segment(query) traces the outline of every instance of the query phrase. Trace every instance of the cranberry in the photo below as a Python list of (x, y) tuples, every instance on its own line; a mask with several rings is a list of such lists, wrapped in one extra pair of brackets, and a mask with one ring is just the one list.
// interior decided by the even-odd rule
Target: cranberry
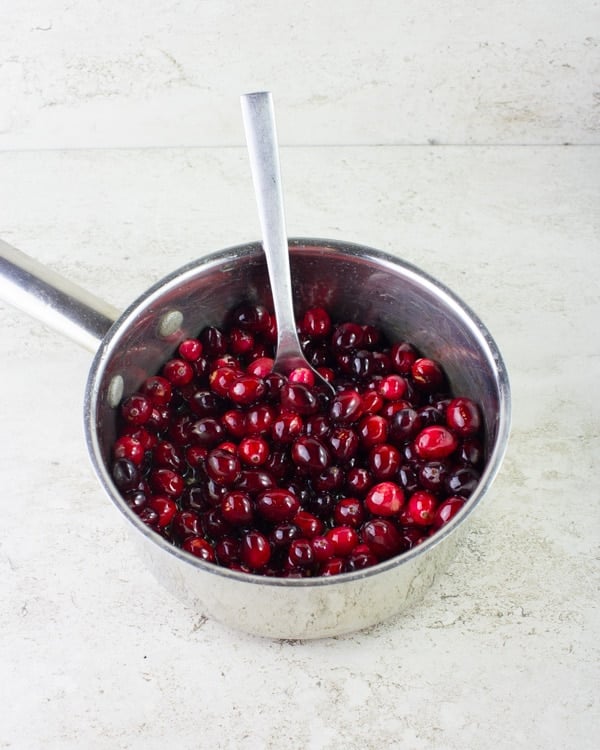
[(363, 341), (363, 329), (357, 323), (348, 322), (337, 326), (333, 332), (332, 341), (332, 346), (334, 350), (343, 351), (360, 348)]
[(445, 378), (444, 374), (439, 364), (434, 360), (427, 358), (417, 358), (411, 368), (411, 373), (413, 381), (418, 388), (423, 391), (430, 392), (438, 390), (443, 387)]
[(480, 476), (479, 472), (472, 467), (464, 466), (455, 469), (447, 474), (445, 480), (445, 484), (447, 492), (452, 495), (459, 495), (463, 497), (469, 497), (476, 488), (479, 482)]
[(315, 393), (308, 387), (301, 383), (288, 383), (281, 386), (280, 393), (280, 399), (282, 408), (304, 416), (305, 415), (313, 414), (319, 409), (319, 404)]
[(284, 489), (273, 488), (266, 491), (259, 495), (257, 499), (256, 506), (257, 512), (268, 521), (275, 522), (291, 521), (294, 517), (299, 509), (300, 505), (297, 497), (291, 492)]
[(176, 538), (183, 540), (189, 536), (200, 536), (202, 532), (202, 527), (200, 518), (194, 511), (180, 511), (176, 513), (172, 523), (173, 533)]
[(128, 435), (124, 435), (116, 440), (113, 446), (113, 454), (116, 459), (125, 458), (127, 459), (137, 466), (140, 466), (144, 458), (145, 452), (144, 446), (140, 440)]
[(347, 462), (355, 456), (358, 450), (359, 444), (359, 439), (357, 433), (352, 429), (341, 425), (334, 427), (328, 437), (328, 441), (329, 447), (334, 457), (340, 461)]
[(230, 320), (231, 324), (245, 330), (255, 333), (265, 332), (268, 328), (271, 321), (271, 317), (268, 309), (264, 306), (259, 304), (243, 303), (234, 309), (230, 315)]
[(290, 564), (294, 566), (307, 567), (311, 566), (315, 560), (313, 548), (309, 540), (305, 539), (292, 540), (289, 548), (288, 557)]
[(346, 525), (355, 528), (359, 528), (364, 520), (365, 514), (364, 507), (361, 501), (356, 498), (350, 497), (340, 499), (334, 509), (334, 520), (336, 524), (342, 526)]
[(352, 467), (348, 472), (346, 476), (346, 486), (349, 492), (362, 497), (372, 485), (374, 480), (372, 476), (368, 470), (362, 467)]
[(215, 542), (214, 548), (216, 560), (219, 565), (227, 567), (230, 567), (235, 564), (239, 563), (240, 555), (240, 544), (239, 540), (233, 537), (225, 536)]
[(163, 367), (162, 374), (174, 386), (182, 386), (191, 382), (194, 376), (194, 370), (190, 363), (183, 359), (175, 358), (168, 361)]
[(422, 488), (437, 493), (441, 492), (445, 485), (446, 478), (448, 474), (448, 464), (444, 461), (430, 461), (421, 465), (418, 470), (418, 479)]
[(304, 510), (299, 510), (294, 517), (294, 523), (305, 538), (312, 539), (323, 533), (324, 525), (322, 521), (314, 515)]
[(294, 412), (285, 412), (275, 419), (271, 426), (271, 436), (276, 442), (285, 443), (291, 443), (303, 433), (304, 429), (304, 423), (300, 415)]
[(289, 522), (283, 522), (274, 526), (269, 536), (269, 542), (274, 550), (287, 550), (292, 541), (299, 538), (302, 533), (296, 524)]
[(470, 399), (465, 397), (461, 397), (451, 400), (446, 409), (446, 420), (448, 427), (461, 437), (467, 437), (475, 435), (481, 429), (481, 418), (478, 405)]
[(390, 520), (377, 518), (367, 521), (362, 528), (362, 535), (371, 552), (375, 555), (378, 560), (384, 560), (396, 555), (402, 550), (403, 546), (401, 535), (395, 525)]
[(157, 468), (150, 473), (150, 482), (152, 486), (157, 492), (165, 494), (173, 498), (177, 498), (181, 496), (185, 487), (185, 482), (180, 474), (170, 469), (162, 468)]
[(346, 570), (349, 571), (360, 570), (375, 565), (379, 562), (376, 556), (371, 551), (368, 545), (364, 544), (360, 545), (357, 545), (348, 557), (346, 564)]
[(239, 476), (241, 470), (241, 466), (239, 458), (228, 450), (221, 448), (217, 448), (209, 452), (206, 461), (206, 471), (209, 477), (218, 484), (229, 487), (233, 485)]
[(191, 425), (189, 429), (189, 437), (192, 442), (203, 447), (209, 448), (214, 446), (220, 442), (224, 436), (224, 428), (218, 420), (212, 417), (206, 417), (198, 420)]
[(236, 488), (249, 493), (255, 495), (268, 489), (273, 489), (276, 485), (274, 478), (269, 472), (265, 471), (248, 469), (241, 471), (236, 483)]
[(140, 474), (138, 466), (130, 460), (125, 458), (119, 458), (113, 463), (112, 472), (112, 476), (115, 483), (119, 490), (123, 491), (132, 490), (138, 486), (140, 478)]
[(377, 393), (385, 399), (391, 401), (402, 399), (406, 391), (407, 386), (406, 381), (402, 376), (396, 374), (392, 374), (383, 378), (377, 385)]
[(323, 563), (320, 571), (320, 575), (325, 577), (342, 574), (345, 570), (345, 564), (343, 559), (338, 557), (333, 557)]
[(412, 373), (412, 367), (418, 356), (416, 349), (409, 343), (405, 342), (399, 342), (392, 345), (391, 354), (392, 365), (395, 371), (400, 374), (406, 376)]
[(374, 515), (385, 516), (390, 516), (397, 515), (401, 510), (405, 500), (403, 491), (400, 486), (392, 482), (386, 481), (374, 485), (368, 492), (365, 499), (365, 505), (369, 511)]
[(446, 427), (439, 425), (433, 425), (424, 428), (415, 439), (415, 449), (419, 457), (426, 460), (439, 460), (447, 457), (457, 449), (458, 445), (457, 438)]
[(250, 466), (259, 466), (265, 463), (269, 455), (269, 445), (266, 440), (258, 436), (250, 436), (241, 440), (238, 451), (241, 461)]
[(197, 536), (191, 536), (186, 538), (182, 545), (182, 548), (193, 555), (207, 562), (215, 562), (215, 552), (211, 544), (204, 538)]
[(163, 496), (155, 496), (150, 499), (148, 505), (158, 514), (157, 525), (162, 528), (169, 525), (177, 512), (178, 508), (177, 504), (172, 498)]
[(335, 545), (330, 539), (325, 536), (316, 536), (311, 541), (314, 557), (317, 562), (324, 562), (334, 557), (335, 553)]
[(253, 359), (246, 369), (248, 373), (264, 379), (271, 374), (274, 364), (273, 358), (269, 357), (258, 357)]
[(166, 378), (159, 376), (151, 376), (146, 379), (142, 385), (141, 390), (142, 394), (148, 397), (154, 405), (167, 405), (170, 401), (172, 397), (172, 388), (171, 384)]
[(159, 441), (152, 451), (152, 456), (155, 464), (160, 467), (173, 469), (175, 471), (181, 471), (184, 467), (185, 461), (180, 450), (172, 443), (168, 441)]
[(149, 397), (141, 394), (133, 394), (122, 403), (121, 410), (122, 417), (130, 424), (138, 426), (142, 425), (149, 421), (152, 414), (153, 405)]
[(391, 416), (389, 430), (389, 437), (392, 442), (399, 443), (413, 439), (424, 426), (424, 421), (421, 415), (414, 409), (410, 407), (404, 407)]
[(236, 378), (229, 387), (228, 392), (229, 398), (236, 404), (247, 406), (258, 402), (265, 396), (267, 389), (263, 379), (255, 375), (249, 374), (244, 374)]
[(465, 502), (464, 498), (455, 496), (448, 498), (438, 506), (433, 523), (433, 528), (437, 530), (447, 523), (464, 506)]
[(411, 522), (419, 526), (428, 526), (433, 522), (438, 502), (432, 493), (425, 491), (416, 491), (409, 497), (406, 509), (407, 515)]
[(323, 443), (318, 439), (311, 436), (302, 436), (293, 443), (291, 450), (291, 457), (296, 466), (303, 468), (313, 473), (319, 472), (327, 468), (331, 462), (331, 457), (329, 452)]
[(211, 357), (218, 357), (227, 352), (227, 339), (221, 330), (213, 326), (208, 326), (201, 331), (199, 338), (203, 345), (203, 349), (206, 356)]
[(395, 477), (400, 466), (401, 458), (399, 451), (392, 445), (385, 443), (373, 447), (368, 456), (368, 465), (372, 475), (377, 480), (387, 480)]
[(362, 401), (360, 395), (356, 390), (350, 389), (346, 389), (336, 394), (331, 403), (329, 414), (332, 421), (340, 423), (351, 423), (357, 421), (362, 412)]
[(362, 445), (367, 448), (383, 443), (387, 440), (388, 434), (388, 423), (386, 419), (379, 415), (375, 414), (364, 417), (361, 421), (358, 428), (358, 432)]
[(328, 312), (323, 307), (314, 307), (307, 310), (301, 320), (299, 327), (301, 333), (311, 338), (316, 339), (325, 338), (330, 334), (332, 326), (331, 319)]
[(193, 392), (190, 396), (188, 400), (189, 407), (192, 412), (199, 417), (213, 416), (217, 416), (223, 412), (225, 408), (225, 401), (218, 397), (213, 391), (201, 389)]
[(195, 362), (202, 356), (203, 350), (202, 343), (197, 339), (186, 339), (179, 344), (178, 351), (181, 358), (190, 362)]
[(275, 419), (275, 412), (271, 406), (264, 404), (260, 404), (246, 411), (245, 420), (245, 429), (247, 434), (252, 434), (265, 435), (270, 432), (273, 423)]
[(253, 507), (249, 495), (241, 491), (230, 491), (225, 494), (221, 501), (221, 514), (226, 522), (236, 525), (246, 525), (252, 522), (253, 514)]
[(342, 557), (348, 556), (359, 542), (359, 538), (355, 529), (349, 526), (346, 525), (342, 526), (335, 526), (327, 532), (326, 537), (333, 545), (335, 556)]
[(243, 535), (241, 542), (240, 555), (241, 560), (250, 568), (254, 570), (258, 570), (265, 567), (269, 561), (271, 556), (271, 549), (267, 538), (261, 533), (257, 531), (250, 531)]

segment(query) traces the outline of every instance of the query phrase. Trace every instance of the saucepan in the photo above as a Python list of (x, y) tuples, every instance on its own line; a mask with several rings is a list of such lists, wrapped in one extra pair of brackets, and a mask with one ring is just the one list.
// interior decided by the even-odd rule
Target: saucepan
[(226, 311), (243, 301), (273, 305), (265, 259), (260, 242), (234, 246), (203, 256), (156, 283), (121, 313), (4, 242), (0, 242), (0, 296), (95, 352), (86, 386), (83, 413), (85, 437), (94, 473), (125, 523), (151, 572), (172, 592), (196, 612), (247, 633), (274, 638), (303, 639), (332, 636), (365, 628), (397, 615), (420, 599), (447, 565), (499, 471), (508, 442), (511, 406), (509, 380), (503, 358), (492, 336), (477, 315), (460, 298), (439, 281), (395, 255), (355, 243), (311, 238), (292, 238), (289, 243), (294, 299), (298, 310), (324, 304), (336, 318), (379, 325), (391, 339), (405, 339), (442, 363), (453, 391), (470, 397), (480, 404), (485, 432), (486, 464), (478, 485), (460, 512), (436, 534), (404, 554), (368, 568), (331, 577), (291, 579), (266, 577), (227, 569), (187, 554), (150, 530), (124, 502), (110, 474), (111, 446), (115, 439), (119, 405), (148, 375), (156, 373), (182, 340), (198, 334), (207, 325), (221, 325)]

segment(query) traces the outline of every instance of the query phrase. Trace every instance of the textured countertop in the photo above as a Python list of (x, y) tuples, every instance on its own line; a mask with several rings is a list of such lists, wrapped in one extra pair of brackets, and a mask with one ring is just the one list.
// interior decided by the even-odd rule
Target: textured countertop
[[(0, 392), (2, 519), (0, 526), (0, 749), (209, 748), (251, 750), (258, 748), (458, 750), (597, 748), (599, 731), (599, 509), (596, 483), (600, 423), (599, 252), (600, 152), (592, 87), (595, 4), (575, 3), (562, 20), (537, 1), (486, 14), (476, 3), (453, 3), (453, 14), (422, 16), (421, 3), (407, 3), (405, 18), (378, 1), (364, 21), (371, 44), (352, 53), (362, 1), (341, 4), (354, 12), (340, 20), (316, 3), (305, 3), (310, 20), (293, 3), (174, 3), (146, 14), (96, 2), (36, 4), (9, 3), (1, 33), (15, 46), (3, 48), (0, 73), (8, 83), (0, 140), (0, 237), (121, 309), (163, 275), (206, 252), (258, 238), (259, 230), (236, 96), (245, 89), (273, 88), (281, 113), (282, 160), (289, 234), (354, 240), (394, 253), (430, 272), (460, 295), (484, 320), (505, 356), (513, 390), (513, 429), (505, 462), (455, 558), (418, 606), (368, 631), (314, 642), (270, 642), (234, 632), (186, 608), (160, 586), (138, 558), (123, 522), (93, 477), (82, 435), (82, 398), (92, 355), (18, 311), (0, 303), (1, 386)], [(308, 73), (293, 60), (288, 84), (278, 64), (283, 46), (253, 56), (242, 28), (264, 19), (273, 11), (266, 34), (286, 27), (293, 50), (312, 49)], [(394, 122), (387, 92), (400, 90), (403, 66), (421, 77), (406, 88), (414, 117)], [(518, 77), (520, 83), (510, 96), (522, 119), (509, 124), (500, 91)], [(419, 92), (437, 87), (439, 111), (418, 110)], [(404, 52), (391, 45), (391, 22), (403, 32)], [(451, 70), (434, 57), (435, 50), (453, 54)], [(167, 81), (169, 54), (182, 70)], [(465, 100), (480, 102), (461, 120)], [(222, 41), (236, 39), (228, 57)], [(357, 75), (341, 72), (344, 58)], [(222, 110), (199, 110), (226, 102)]]

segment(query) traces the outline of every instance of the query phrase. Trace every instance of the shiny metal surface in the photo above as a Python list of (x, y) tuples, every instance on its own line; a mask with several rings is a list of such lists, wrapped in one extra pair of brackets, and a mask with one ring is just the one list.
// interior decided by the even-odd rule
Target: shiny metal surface
[(283, 374), (288, 374), (297, 367), (304, 367), (312, 370), (316, 379), (332, 393), (332, 387), (305, 359), (298, 337), (294, 312), (293, 293), (288, 254), (288, 241), (285, 220), (284, 203), (273, 101), (270, 92), (257, 92), (241, 96), (242, 112), (254, 187), (270, 284), (272, 290), (273, 306), (277, 322), (277, 349), (274, 369)]
[[(137, 388), (145, 376), (156, 371), (184, 337), (197, 334), (204, 325), (222, 323), (226, 309), (244, 300), (272, 305), (265, 257), (258, 243), (225, 249), (178, 270), (156, 285), (126, 311), (102, 343), (93, 362), (85, 396), (85, 431), (93, 466), (102, 485), (126, 520), (150, 568), (166, 587), (199, 612), (245, 632), (276, 638), (313, 638), (339, 634), (367, 627), (399, 612), (419, 598), (446, 564), (460, 535), (499, 470), (508, 440), (511, 407), (509, 383), (503, 360), (489, 332), (473, 312), (444, 286), (414, 267), (380, 251), (353, 244), (311, 239), (290, 240), (293, 292), (297, 310), (319, 303), (328, 307), (336, 317), (378, 324), (392, 338), (404, 338), (443, 363), (453, 389), (478, 401), (483, 411), (487, 448), (487, 465), (478, 487), (460, 513), (434, 537), (402, 556), (362, 571), (321, 579), (275, 579), (238, 573), (208, 564), (179, 550), (151, 532), (125, 505), (111, 480), (109, 468), (110, 445), (115, 436), (114, 383), (125, 396)], [(163, 320), (176, 320), (178, 327), (166, 326), (160, 326)]]
[(0, 298), (41, 321), (91, 351), (96, 352), (100, 342), (120, 312), (116, 309), (0, 239)]

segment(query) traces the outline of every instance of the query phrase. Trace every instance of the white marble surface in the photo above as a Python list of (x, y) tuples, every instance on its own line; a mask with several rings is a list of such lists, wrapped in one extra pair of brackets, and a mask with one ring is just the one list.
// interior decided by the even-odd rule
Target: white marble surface
[[(11, 309), (1, 307), (2, 385), (1, 391), (3, 519), (0, 529), (0, 641), (1, 699), (0, 748), (206, 748), (409, 748), (413, 750), (595, 748), (600, 727), (597, 697), (599, 671), (598, 552), (600, 521), (595, 484), (599, 444), (598, 239), (598, 147), (414, 147), (287, 148), (282, 154), (290, 233), (347, 238), (396, 252), (442, 279), (472, 305), (488, 325), (505, 355), (513, 385), (514, 429), (504, 467), (454, 562), (421, 603), (405, 615), (359, 634), (307, 643), (265, 641), (230, 632), (186, 609), (151, 578), (134, 552), (120, 518), (95, 483), (82, 441), (81, 401), (91, 355)], [(0, 154), (0, 172), (11, 177), (0, 185), (0, 236), (121, 308), (159, 277), (203, 252), (257, 237), (258, 230), (244, 149), (188, 149), (16, 152)]]
[(280, 118), (287, 144), (509, 143), (595, 143), (600, 124), (600, 4), (595, 0), (504, 0), (501, 4), (479, 0), (344, 0), (332, 3), (321, 0), (171, 0), (162, 3), (106, 0), (2, 0), (0, 10), (0, 148), (229, 145), (243, 142), (237, 102), (239, 92), (269, 88), (281, 105)]
[(0, 11), (0, 236), (121, 309), (159, 277), (203, 253), (259, 236), (237, 98), (245, 90), (271, 88), (276, 98), (290, 234), (350, 239), (399, 254), (450, 285), (483, 318), (504, 353), (513, 387), (513, 431), (505, 463), (454, 562), (417, 607), (367, 632), (309, 643), (265, 641), (231, 632), (187, 609), (159, 586), (137, 558), (122, 521), (92, 476), (83, 441), (81, 402), (92, 355), (0, 302), (0, 484), (3, 497), (0, 533), (0, 747), (15, 750), (122, 750), (202, 749), (413, 750), (596, 750), (600, 728), (599, 510), (596, 487), (600, 414), (599, 268), (600, 190), (599, 2), (436, 0), (345, 0), (341, 3), (239, 0), (172, 0), (162, 3), (85, 0), (3, 0)]

